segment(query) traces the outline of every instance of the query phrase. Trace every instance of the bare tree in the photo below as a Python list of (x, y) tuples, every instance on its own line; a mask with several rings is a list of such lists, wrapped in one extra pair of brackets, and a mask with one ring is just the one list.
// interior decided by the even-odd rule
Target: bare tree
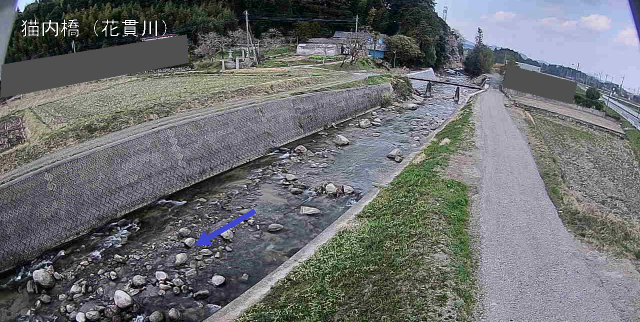
[(197, 55), (208, 57), (212, 57), (212, 62), (217, 52), (221, 52), (222, 58), (224, 58), (224, 54), (225, 48), (229, 46), (232, 42), (231, 38), (226, 37), (215, 32), (211, 32), (206, 34), (200, 34), (198, 38), (199, 38), (199, 44), (195, 51)]
[(262, 38), (261, 39), (264, 44), (265, 51), (266, 50), (271, 49), (285, 43), (285, 40), (283, 34), (275, 28), (271, 28), (262, 34)]

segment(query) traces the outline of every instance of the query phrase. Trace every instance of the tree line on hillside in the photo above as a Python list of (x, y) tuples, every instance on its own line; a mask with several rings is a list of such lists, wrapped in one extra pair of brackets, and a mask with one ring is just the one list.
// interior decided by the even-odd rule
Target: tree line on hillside
[(508, 48), (503, 48), (497, 49), (497, 47), (494, 51), (494, 55), (496, 63), (504, 63), (506, 59), (506, 61), (513, 61), (521, 63), (524, 63), (535, 66), (540, 67), (543, 65), (536, 61), (529, 58), (524, 58), (519, 52), (512, 50)]
[[(434, 11), (435, 4), (433, 0), (203, 0), (189, 0), (177, 2), (154, 0), (40, 0), (26, 6), (23, 12), (18, 13), (7, 52), (6, 63), (71, 53), (71, 40), (75, 41), (76, 51), (94, 49), (118, 44), (117, 41), (135, 41), (134, 37), (107, 37), (98, 30), (98, 35), (94, 34), (93, 25), (95, 21), (115, 20), (120, 22), (120, 30), (122, 34), (122, 21), (129, 19), (139, 21), (138, 30), (142, 31), (142, 21), (165, 20), (168, 32), (187, 35), (196, 49), (202, 36), (214, 32), (218, 35), (228, 37), (240, 27), (244, 28), (244, 11), (248, 10), (251, 17), (260, 17), (261, 19), (250, 19), (250, 28), (253, 36), (259, 38), (265, 33), (279, 32), (282, 36), (302, 40), (314, 37), (328, 37), (336, 30), (353, 31), (355, 23), (344, 22), (284, 21), (278, 17), (342, 19), (353, 19), (358, 16), (359, 30), (369, 30), (374, 33), (392, 36), (401, 35), (410, 39), (396, 37), (390, 49), (398, 51), (408, 47), (408, 56), (401, 53), (399, 59), (404, 63), (438, 67), (445, 64), (449, 55), (446, 40), (452, 30)], [(23, 21), (36, 20), (40, 23), (49, 20), (60, 23), (77, 18), (80, 25), (78, 37), (57, 37), (50, 33), (36, 37), (23, 36)]]

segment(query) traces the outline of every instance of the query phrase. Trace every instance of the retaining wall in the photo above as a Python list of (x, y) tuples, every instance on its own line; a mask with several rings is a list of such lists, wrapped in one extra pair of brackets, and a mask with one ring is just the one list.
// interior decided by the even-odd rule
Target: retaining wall
[(361, 88), (302, 95), (197, 117), (161, 127), (126, 138), (55, 163), (17, 178), (0, 186), (0, 272), (32, 259), (48, 250), (160, 198), (210, 177), (258, 158), (281, 146), (321, 130), (327, 125), (341, 122), (380, 104), (384, 96), (393, 91), (389, 84)]
[(547, 98), (506, 88), (503, 88), (503, 93), (507, 94), (511, 96), (519, 96), (539, 100), (550, 103), (564, 106), (573, 109), (596, 115), (602, 117), (606, 119), (615, 122), (619, 121), (606, 115), (605, 111), (601, 111), (594, 109), (581, 106), (574, 104), (570, 104)]

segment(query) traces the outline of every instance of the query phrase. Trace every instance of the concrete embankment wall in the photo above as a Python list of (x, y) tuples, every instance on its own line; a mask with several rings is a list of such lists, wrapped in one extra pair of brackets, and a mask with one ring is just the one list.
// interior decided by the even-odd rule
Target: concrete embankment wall
[(47, 250), (88, 232), (95, 228), (171, 193), (265, 155), (275, 148), (311, 134), (332, 123), (338, 123), (381, 104), (384, 96), (392, 93), (390, 83), (369, 87), (303, 95), (239, 108), (185, 120), (141, 133), (77, 155), (24, 175), (0, 186), (0, 272), (32, 259)]

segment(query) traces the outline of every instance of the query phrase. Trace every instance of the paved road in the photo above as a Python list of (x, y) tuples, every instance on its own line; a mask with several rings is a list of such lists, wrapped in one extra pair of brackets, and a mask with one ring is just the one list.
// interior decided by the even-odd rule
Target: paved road
[(604, 97), (600, 99), (611, 108), (620, 114), (626, 119), (635, 127), (640, 130), (640, 114), (634, 111), (628, 107), (614, 99), (611, 98), (607, 100), (608, 98)]
[(479, 279), (483, 294), (481, 300), (485, 311), (481, 320), (494, 322), (501, 321), (621, 321), (596, 275), (592, 273), (586, 265), (584, 252), (580, 251), (575, 240), (565, 229), (554, 206), (548, 196), (527, 143), (505, 109), (502, 94), (493, 88), (479, 96), (474, 106), (477, 142), (481, 157), (481, 179), (479, 195), (475, 197), (473, 210), (477, 225), (480, 261)]

